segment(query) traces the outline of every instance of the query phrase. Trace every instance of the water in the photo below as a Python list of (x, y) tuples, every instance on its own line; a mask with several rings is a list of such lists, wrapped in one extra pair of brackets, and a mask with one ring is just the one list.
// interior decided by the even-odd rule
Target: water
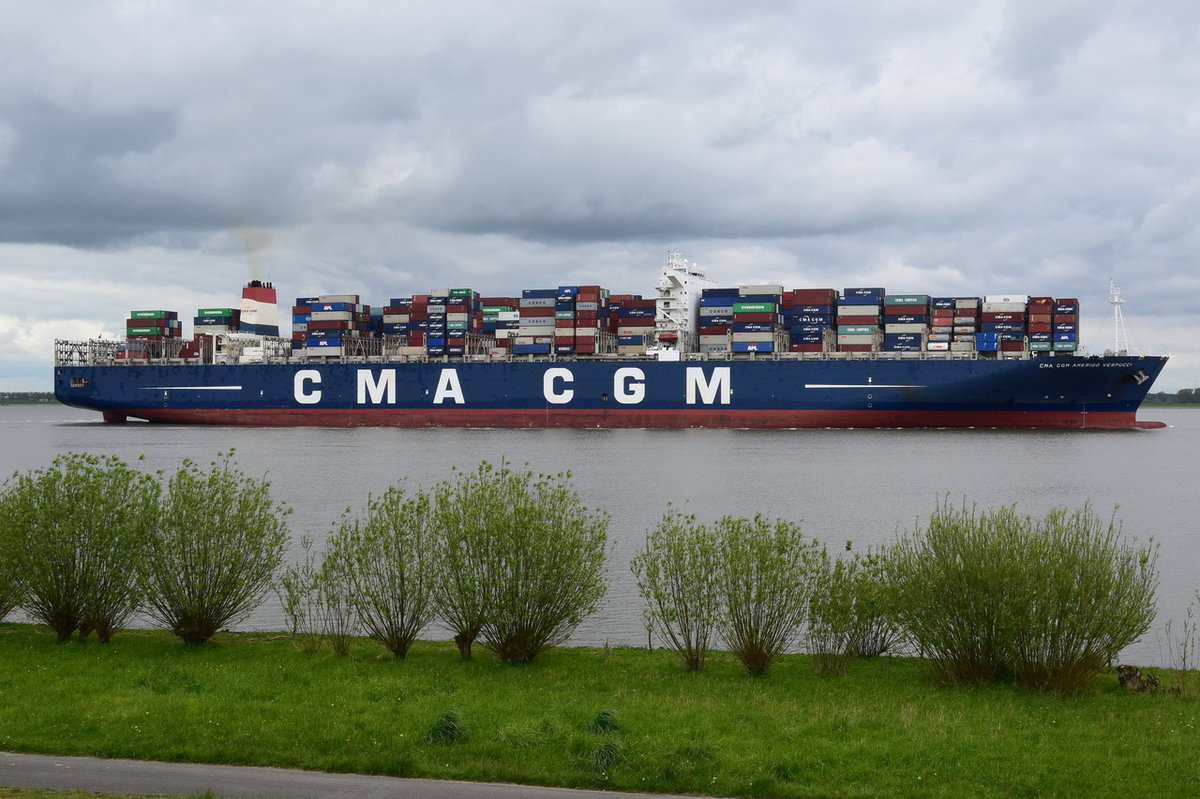
[[(671, 501), (706, 519), (762, 512), (795, 520), (837, 552), (849, 540), (859, 549), (888, 539), (927, 517), (940, 498), (966, 498), (984, 508), (1013, 502), (1035, 516), (1056, 506), (1076, 507), (1088, 500), (1105, 516), (1115, 507), (1127, 533), (1141, 541), (1153, 537), (1160, 545), (1159, 621), (1123, 658), (1141, 665), (1169, 665), (1169, 646), (1162, 625), (1173, 618), (1176, 631), (1199, 586), (1196, 477), (1200, 463), (1200, 410), (1144, 409), (1141, 417), (1168, 422), (1169, 429), (1153, 431), (877, 430), (718, 431), (259, 428), (104, 425), (97, 413), (51, 406), (0, 406), (0, 476), (47, 465), (57, 454), (74, 451), (116, 455), (132, 463), (143, 454), (145, 469), (173, 471), (184, 456), (206, 464), (220, 451), (236, 446), (238, 464), (251, 475), (269, 474), (276, 497), (295, 509), (289, 520), (294, 540), (307, 533), (319, 541), (348, 506), (360, 507), (369, 492), (379, 492), (402, 478), (411, 485), (430, 486), (449, 476), (453, 467), (474, 469), (481, 460), (507, 459), (545, 473), (570, 470), (585, 503), (611, 511), (614, 544), (608, 597), (601, 611), (578, 629), (571, 643), (582, 645), (645, 645), (641, 606), (628, 566), (630, 558)], [(241, 626), (246, 629), (280, 629), (286, 626), (273, 596)]]

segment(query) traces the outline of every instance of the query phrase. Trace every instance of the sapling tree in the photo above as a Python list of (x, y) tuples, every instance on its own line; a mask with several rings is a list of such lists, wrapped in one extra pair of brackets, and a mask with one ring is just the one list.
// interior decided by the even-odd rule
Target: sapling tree
[(747, 670), (756, 675), (761, 674), (796, 641), (806, 618), (811, 596), (823, 571), (826, 556), (824, 546), (814, 539), (806, 538), (799, 525), (789, 521), (756, 515), (753, 519), (726, 516), (714, 525), (723, 563), (718, 578), (723, 604), (719, 627), (726, 644)]
[(607, 533), (609, 518), (605, 511), (585, 507), (570, 484), (570, 473), (548, 475), (517, 471), (502, 461), (498, 468), (484, 461), (475, 472), (462, 474), (437, 488), (436, 495), (436, 522), (442, 543), (444, 573), (441, 580), (440, 605), (442, 618), (455, 631), (460, 650), (467, 657), (474, 635), (503, 662), (529, 662), (546, 648), (565, 641), (581, 621), (595, 611), (606, 590)]
[(112, 456), (99, 457), (82, 453), (71, 453), (57, 457), (48, 468), (14, 476), (5, 486), (0, 512), (7, 552), (3, 557), (20, 593), (22, 605), (31, 616), (53, 628), (59, 641), (66, 641), (77, 628), (82, 640), (94, 630), (103, 643), (135, 612), (139, 602), (138, 571), (148, 534), (155, 522), (159, 487), (156, 480)]
[(675, 653), (690, 671), (702, 670), (714, 635), (721, 605), (717, 577), (721, 564), (716, 536), (711, 528), (697, 522), (695, 515), (687, 515), (670, 507), (655, 528), (648, 532), (644, 547), (631, 559), (631, 567), (645, 605), (644, 612), (648, 628)]
[(365, 512), (361, 517), (346, 516), (329, 540), (326, 561), (330, 566), (330, 575), (338, 575), (348, 592), (349, 603), (356, 611), (358, 619), (369, 634), (400, 659), (405, 657), (413, 641), (435, 616), (434, 595), (438, 573), (436, 542), (432, 531), (430, 497), (424, 492), (409, 494), (400, 486), (392, 486), (382, 495), (369, 498)]
[(163, 501), (160, 520), (151, 538), (149, 555), (144, 562), (143, 576), (148, 614), (188, 644), (202, 644), (223, 627), (242, 619), (258, 606), (271, 587), (288, 542), (286, 519), (289, 509), (272, 501), (269, 481), (249, 477), (234, 465), (232, 450), (205, 470), (189, 459), (170, 478)]

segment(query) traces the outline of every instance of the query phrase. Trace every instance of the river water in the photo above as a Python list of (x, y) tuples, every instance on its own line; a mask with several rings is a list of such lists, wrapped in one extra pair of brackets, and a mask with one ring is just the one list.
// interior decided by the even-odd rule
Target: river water
[[(836, 552), (851, 540), (857, 550), (882, 542), (928, 518), (939, 499), (967, 500), (985, 508), (1016, 502), (1020, 511), (1036, 515), (1058, 506), (1078, 507), (1088, 500), (1103, 516), (1115, 510), (1127, 534), (1141, 542), (1153, 538), (1160, 545), (1159, 619), (1143, 639), (1124, 653), (1123, 659), (1141, 665), (1169, 665), (1172, 648), (1163, 628), (1169, 619), (1177, 630), (1200, 585), (1200, 540), (1196, 476), (1200, 471), (1200, 410), (1145, 408), (1139, 416), (1169, 423), (1167, 429), (1115, 431), (914, 430), (504, 430), (473, 429), (176, 427), (143, 424), (105, 425), (96, 413), (55, 405), (0, 406), (0, 476), (48, 465), (56, 455), (71, 451), (116, 455), (132, 463), (144, 455), (144, 469), (173, 471), (185, 456), (206, 465), (220, 451), (236, 447), (238, 465), (250, 475), (268, 474), (275, 497), (294, 508), (289, 520), (294, 541), (307, 534), (320, 541), (345, 509), (399, 481), (426, 488), (450, 476), (454, 467), (472, 470), (483, 460), (506, 459), (540, 472), (569, 471), (585, 503), (611, 512), (610, 589), (602, 610), (579, 627), (570, 644), (645, 645), (640, 601), (627, 563), (670, 502), (704, 518), (761, 513), (793, 519)], [(277, 630), (286, 626), (273, 594), (240, 628)]]

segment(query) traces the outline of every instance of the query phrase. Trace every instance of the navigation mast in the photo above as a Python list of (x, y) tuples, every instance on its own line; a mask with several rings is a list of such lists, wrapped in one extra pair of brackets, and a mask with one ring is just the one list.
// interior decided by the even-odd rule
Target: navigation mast
[(1109, 296), (1109, 302), (1113, 310), (1114, 332), (1114, 354), (1121, 355), (1127, 355), (1129, 349), (1128, 338), (1122, 306), (1125, 302), (1120, 293), (1120, 289), (1115, 286), (1115, 282), (1110, 277)]

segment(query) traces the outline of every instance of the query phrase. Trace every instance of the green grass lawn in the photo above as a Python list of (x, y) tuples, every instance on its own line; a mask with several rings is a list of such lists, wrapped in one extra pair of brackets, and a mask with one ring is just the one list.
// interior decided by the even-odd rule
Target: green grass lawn
[[(480, 649), (473, 662), (460, 661), (452, 643), (417, 642), (406, 661), (398, 661), (370, 642), (358, 641), (348, 658), (298, 653), (285, 637), (222, 634), (205, 646), (186, 648), (165, 632), (121, 631), (110, 643), (59, 643), (42, 627), (0, 624), (0, 750), (272, 766), (377, 774), (731, 796), (797, 797), (938, 796), (1191, 796), (1200, 784), (1200, 706), (1194, 698), (1124, 693), (1108, 673), (1089, 695), (1062, 698), (999, 684), (972, 689), (935, 686), (915, 659), (860, 660), (847, 677), (817, 677), (806, 656), (788, 656), (759, 679), (750, 676), (725, 652), (713, 655), (706, 673), (687, 674), (669, 652), (638, 649), (554, 649), (524, 667), (499, 664)], [(451, 709), (461, 714), (468, 736), (454, 743), (432, 743), (427, 736), (436, 721)], [(592, 732), (592, 721), (604, 709), (615, 710), (619, 731)]]

